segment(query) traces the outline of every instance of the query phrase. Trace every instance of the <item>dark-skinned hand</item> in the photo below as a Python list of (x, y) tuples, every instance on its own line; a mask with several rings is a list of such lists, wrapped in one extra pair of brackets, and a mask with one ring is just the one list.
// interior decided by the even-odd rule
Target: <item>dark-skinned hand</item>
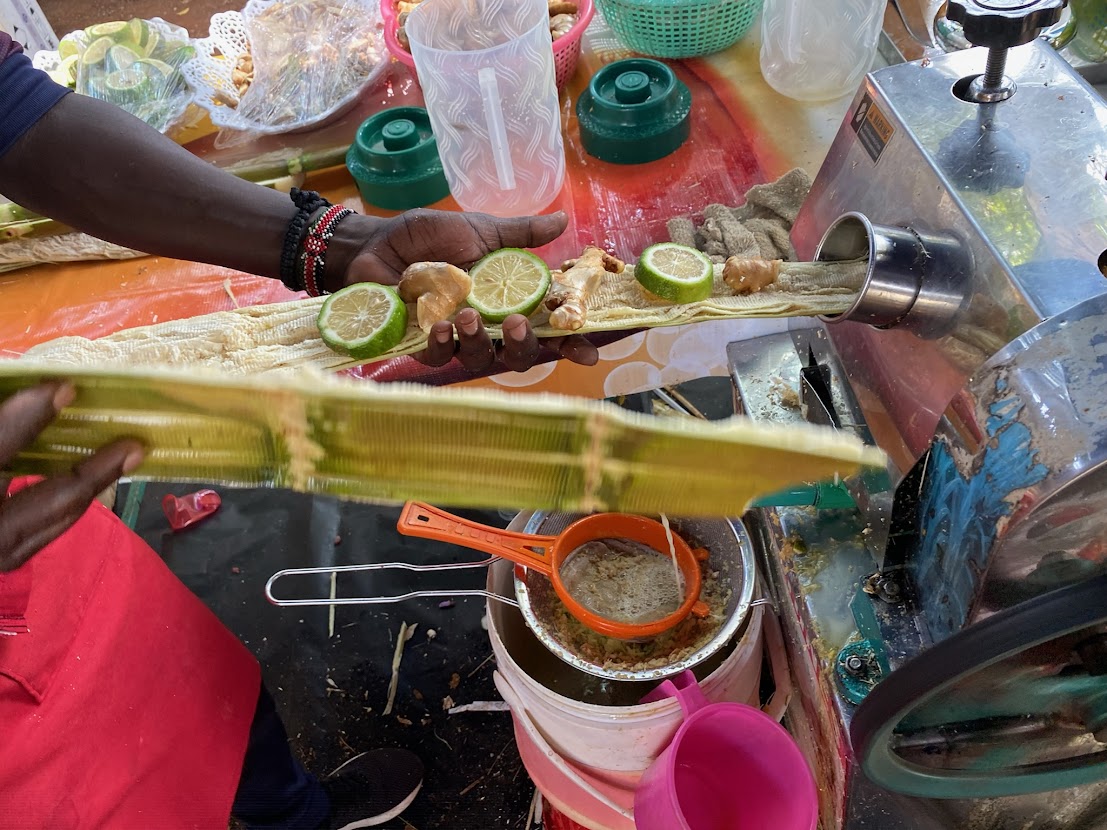
[[(143, 460), (143, 448), (137, 441), (123, 440), (109, 445), (74, 467), (70, 473), (46, 479), (0, 501), (0, 572), (13, 571), (70, 528), (86, 511), (95, 498), (121, 477), (134, 470)], [(0, 404), (0, 467), (7, 468), (20, 451), (32, 444), (36, 438), (75, 397), (74, 389), (70, 384), (49, 383), (19, 392)], [(9, 482), (0, 481), (6, 494)]]
[[(342, 284), (327, 286), (333, 291), (357, 282), (397, 283), (408, 264), (424, 261), (443, 261), (466, 269), (490, 252), (506, 247), (525, 248), (539, 247), (557, 238), (566, 229), (567, 219), (564, 213), (530, 217), (503, 219), (483, 214), (419, 209), (407, 212), (388, 220), (374, 220), (368, 238), (348, 265), (340, 266), (344, 277)], [(470, 372), (482, 372), (491, 368), (499, 358), (509, 370), (524, 371), (534, 365), (542, 348), (550, 349), (571, 361), (584, 365), (594, 365), (598, 359), (597, 349), (583, 337), (574, 335), (538, 340), (525, 317), (514, 314), (502, 323), (503, 341), (497, 349), (478, 315), (473, 309), (462, 309), (452, 325), (448, 320), (436, 324), (429, 335), (427, 349), (414, 357), (431, 366), (443, 366), (456, 357)]]

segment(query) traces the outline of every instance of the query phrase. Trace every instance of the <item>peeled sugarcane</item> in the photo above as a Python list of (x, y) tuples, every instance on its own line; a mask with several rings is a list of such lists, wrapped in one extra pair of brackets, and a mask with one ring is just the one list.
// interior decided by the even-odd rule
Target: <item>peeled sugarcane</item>
[(810, 285), (835, 286), (859, 286), (863, 283), (868, 265), (868, 258), (840, 261), (797, 262), (750, 257), (731, 256), (727, 259), (723, 267), (723, 279), (737, 296), (748, 296), (773, 286), (783, 287), (785, 291), (797, 281)]
[[(416, 306), (402, 340), (386, 352), (361, 360), (332, 350), (322, 339), (317, 322), (324, 299), (310, 299), (218, 312), (190, 319), (125, 330), (94, 340), (68, 336), (36, 346), (27, 355), (76, 366), (176, 366), (219, 369), (233, 374), (252, 374), (306, 367), (332, 371), (418, 352), (426, 347), (428, 327), (439, 319), (447, 319), (464, 299), (472, 281), (464, 271), (442, 263), (418, 263), (408, 268), (399, 286), (403, 300)], [(675, 304), (650, 296), (618, 261), (593, 248), (557, 273), (545, 301), (556, 306), (550, 314), (540, 309), (530, 320), (537, 337), (559, 337), (569, 329), (583, 333), (685, 325), (701, 321), (746, 318), (841, 314), (853, 304), (866, 274), (862, 262), (837, 269), (821, 265), (787, 264), (773, 288), (743, 296), (732, 294), (719, 275), (710, 298), (695, 303)], [(485, 327), (492, 338), (500, 337), (500, 325), (488, 322)], [(572, 311), (572, 329), (563, 318)]]
[(59, 235), (16, 240), (0, 245), (0, 274), (39, 264), (103, 260), (122, 260), (138, 258), (145, 254), (80, 233), (65, 233)]
[(740, 418), (722, 422), (656, 418), (581, 398), (362, 382), (307, 371), (241, 378), (211, 371), (63, 367), (24, 360), (0, 360), (0, 399), (44, 380), (68, 379), (76, 386), (77, 398), (12, 465), (12, 474), (49, 474), (65, 470), (114, 438), (135, 437), (147, 446), (146, 461), (132, 476), (139, 480), (201, 480), (231, 486), (271, 486), (374, 502), (428, 501), (459, 507), (503, 507), (587, 512), (611, 510), (691, 516), (738, 516), (753, 499), (799, 482), (849, 477), (865, 466), (885, 464), (883, 453), (842, 432), (805, 425), (797, 428), (763, 425)]

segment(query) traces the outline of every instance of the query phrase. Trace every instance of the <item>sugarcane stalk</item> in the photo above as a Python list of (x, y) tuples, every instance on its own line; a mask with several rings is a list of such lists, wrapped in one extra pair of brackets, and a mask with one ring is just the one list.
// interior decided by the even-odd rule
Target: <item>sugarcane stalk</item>
[(0, 244), (9, 241), (24, 238), (39, 238), (71, 231), (68, 227), (50, 219), (39, 217), (39, 218), (5, 224), (0, 224)]
[(43, 218), (13, 202), (7, 202), (5, 203), (0, 203), (0, 226), (30, 221)]
[(301, 175), (343, 165), (350, 145), (345, 145), (318, 151), (303, 153), (290, 159), (285, 156), (286, 150), (263, 155), (251, 160), (230, 166), (225, 169), (238, 177), (248, 181), (257, 182), (287, 176)]

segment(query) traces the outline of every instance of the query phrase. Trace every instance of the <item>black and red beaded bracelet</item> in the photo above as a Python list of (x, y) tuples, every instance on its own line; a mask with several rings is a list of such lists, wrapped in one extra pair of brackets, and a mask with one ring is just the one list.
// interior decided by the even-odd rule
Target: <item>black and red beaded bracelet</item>
[(299, 259), (300, 267), (299, 271), (304, 289), (311, 296), (316, 297), (325, 293), (321, 283), (325, 272), (326, 254), (336, 226), (345, 218), (354, 212), (340, 205), (331, 205), (310, 226), (301, 246), (302, 250)]
[(290, 222), (286, 231), (281, 252), (279, 268), (279, 277), (284, 284), (294, 290), (303, 290), (304, 286), (300, 283), (297, 267), (302, 240), (311, 217), (321, 208), (331, 204), (316, 192), (310, 191), (303, 191), (293, 188), (289, 196), (297, 208), (297, 212)]

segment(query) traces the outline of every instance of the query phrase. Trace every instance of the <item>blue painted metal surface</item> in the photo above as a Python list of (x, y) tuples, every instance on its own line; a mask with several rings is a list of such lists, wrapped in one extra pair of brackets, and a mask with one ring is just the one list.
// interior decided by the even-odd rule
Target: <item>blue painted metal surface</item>
[(986, 445), (968, 477), (962, 472), (948, 445), (942, 440), (933, 446), (919, 513), (918, 549), (909, 566), (931, 637), (936, 642), (959, 630), (965, 624), (977, 593), (1002, 520), (1010, 517), (1018, 502), (1013, 495), (1044, 480), (1049, 470), (1039, 461), (1030, 430), (1018, 419), (1026, 404), (1015, 397), (1002, 398), (1007, 383), (1000, 377), (996, 382), (997, 400), (988, 407), (985, 425)]

